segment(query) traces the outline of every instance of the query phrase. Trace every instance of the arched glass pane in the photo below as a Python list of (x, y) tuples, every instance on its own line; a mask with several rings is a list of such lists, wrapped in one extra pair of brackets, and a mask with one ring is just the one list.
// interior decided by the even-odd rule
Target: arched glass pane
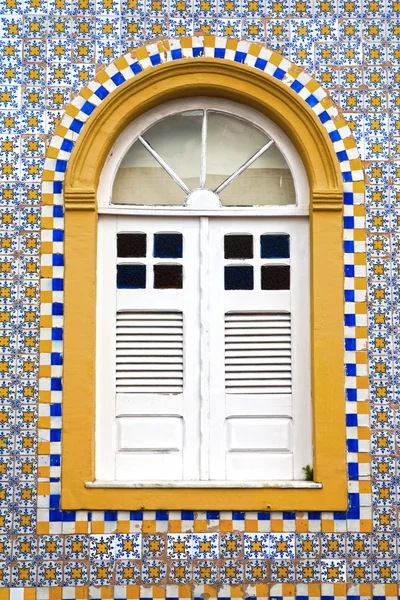
[(220, 112), (209, 111), (208, 115), (207, 132), (207, 165), (206, 188), (214, 190), (265, 145), (270, 139), (266, 134), (251, 123), (242, 119)]
[(183, 205), (186, 197), (185, 193), (140, 142), (136, 141), (131, 147), (123, 159), (117, 172), (114, 182), (112, 194), (112, 202), (116, 204), (161, 205)]
[(161, 157), (175, 173), (179, 176), (189, 189), (195, 189), (200, 187), (200, 169), (203, 110), (197, 111), (188, 111), (183, 113), (170, 116), (160, 121), (143, 133), (142, 136)]
[(293, 177), (285, 159), (276, 145), (273, 145), (261, 156), (252, 164), (232, 181), (226, 188), (219, 193), (220, 200), (223, 205), (229, 206), (272, 205), (284, 205), (295, 204), (296, 198)]
[(201, 187), (215, 192), (224, 206), (279, 205), (295, 204), (296, 196), (292, 174), (284, 157), (274, 142), (267, 134), (250, 121), (218, 111), (193, 110), (168, 116), (157, 122), (139, 135), (122, 160), (115, 179), (112, 194), (112, 203), (119, 204), (161, 205), (183, 205), (190, 192)]

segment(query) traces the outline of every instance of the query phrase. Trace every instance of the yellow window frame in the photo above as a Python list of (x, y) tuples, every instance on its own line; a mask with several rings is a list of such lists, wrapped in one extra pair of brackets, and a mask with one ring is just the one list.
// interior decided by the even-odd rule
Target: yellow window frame
[[(170, 62), (146, 70), (120, 86), (104, 100), (82, 130), (68, 164), (65, 183), (65, 306), (64, 341), (62, 471), (61, 505), (63, 509), (136, 510), (140, 509), (243, 510), (347, 510), (344, 374), (343, 228), (342, 223), (343, 187), (339, 164), (327, 132), (311, 109), (293, 91), (273, 77), (242, 64), (208, 58)], [(310, 185), (311, 315), (314, 480), (323, 484), (319, 489), (246, 488), (242, 489), (138, 488), (88, 488), (84, 484), (95, 480), (96, 259), (97, 223), (96, 195), (101, 172), (112, 145), (128, 124), (145, 112), (165, 102), (189, 96), (212, 96), (230, 99), (256, 109), (276, 122), (291, 140), (304, 163)]]

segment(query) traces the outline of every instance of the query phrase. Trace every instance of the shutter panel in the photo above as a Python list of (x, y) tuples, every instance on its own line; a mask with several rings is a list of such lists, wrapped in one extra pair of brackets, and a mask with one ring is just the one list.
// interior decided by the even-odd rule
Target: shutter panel
[[(309, 329), (308, 220), (279, 218), (268, 219), (240, 218), (240, 220), (216, 218), (210, 226), (210, 308), (212, 324), (210, 331), (210, 479), (261, 480), (285, 479), (302, 478), (301, 467), (295, 466), (295, 453), (300, 436), (309, 431), (309, 422), (302, 430), (302, 401), (308, 407), (310, 400), (309, 363)], [(310, 413), (304, 408), (306, 419)]]
[[(199, 446), (198, 420), (199, 384), (197, 373), (200, 361), (199, 357), (198, 222), (194, 219), (122, 216), (101, 218), (99, 224), (100, 265), (102, 257), (108, 276), (98, 274), (103, 283), (98, 322), (105, 324), (100, 330), (99, 348), (107, 349), (98, 368), (100, 380), (98, 388), (102, 413), (99, 431), (112, 437), (107, 448), (113, 448), (113, 458), (108, 460), (108, 471), (103, 467), (98, 460), (96, 476), (103, 479), (146, 481), (181, 480), (187, 478), (198, 478)], [(105, 298), (104, 290), (111, 285), (114, 290)], [(113, 248), (114, 252), (112, 258), (103, 254)], [(190, 370), (192, 377), (184, 377), (186, 367)], [(189, 335), (192, 343), (186, 343)]]

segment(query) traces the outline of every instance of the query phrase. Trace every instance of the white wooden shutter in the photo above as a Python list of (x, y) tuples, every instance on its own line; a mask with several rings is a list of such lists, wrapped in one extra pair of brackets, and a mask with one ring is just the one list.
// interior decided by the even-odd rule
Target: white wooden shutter
[[(96, 478), (103, 480), (148, 481), (191, 480), (265, 480), (302, 479), (302, 466), (311, 462), (310, 340), (308, 218), (248, 218), (138, 217), (102, 215), (99, 221), (97, 380)], [(161, 258), (153, 255), (154, 238), (161, 232), (182, 233), (183, 251), (181, 258)], [(180, 264), (183, 269), (183, 286), (180, 290), (156, 288), (152, 269), (159, 264)], [(119, 233), (138, 233), (146, 236), (145, 257), (117, 257), (116, 241)], [(117, 289), (116, 282), (118, 265), (142, 265), (146, 273), (146, 284), (138, 289)], [(265, 258), (260, 253), (261, 236), (290, 236), (290, 258)], [(224, 257), (224, 239), (233, 235), (251, 236), (253, 251), (251, 258), (236, 259)], [(262, 270), (272, 265), (284, 265), (291, 275), (288, 289), (262, 289)], [(224, 270), (240, 266), (250, 267), (251, 275), (246, 284), (252, 289), (225, 289)]]
[[(99, 268), (98, 359), (98, 393), (99, 401), (96, 463), (98, 479), (130, 480), (134, 481), (199, 479), (199, 430), (198, 426), (199, 400), (199, 332), (198, 221), (194, 219), (116, 216), (102, 216), (99, 222)], [(182, 256), (175, 258), (154, 256), (155, 234), (183, 234)], [(144, 256), (128, 257), (117, 255), (117, 235), (133, 233), (146, 236)], [(160, 265), (181, 265), (183, 269), (183, 288), (157, 288), (155, 268)], [(140, 277), (145, 273), (145, 283), (141, 279), (139, 288), (116, 287), (117, 277), (125, 273), (118, 265), (139, 265)]]
[[(308, 220), (300, 218), (241, 219), (219, 218), (212, 221), (210, 228), (210, 450), (209, 477), (216, 480), (261, 480), (302, 478), (301, 468), (310, 457), (309, 450), (310, 387), (309, 296)], [(262, 235), (288, 235), (290, 242), (290, 258), (261, 258), (260, 241)], [(290, 268), (290, 288), (277, 290), (262, 289), (261, 280), (262, 269), (272, 265), (286, 265), (285, 269)], [(231, 234), (252, 236), (253, 257), (244, 259), (228, 259), (224, 253), (224, 239)], [(224, 289), (224, 268), (250, 266), (253, 274), (253, 289)]]

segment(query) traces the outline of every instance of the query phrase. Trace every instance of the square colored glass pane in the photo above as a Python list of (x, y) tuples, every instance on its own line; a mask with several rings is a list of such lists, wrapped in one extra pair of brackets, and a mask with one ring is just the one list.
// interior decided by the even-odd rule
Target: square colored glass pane
[(261, 290), (290, 290), (290, 267), (287, 265), (264, 265), (261, 269)]
[(159, 233), (154, 235), (154, 257), (163, 258), (182, 258), (183, 246), (183, 241), (182, 234), (172, 233)]
[(225, 290), (254, 290), (254, 281), (253, 266), (229, 266), (225, 267)]
[(118, 257), (146, 257), (146, 234), (142, 233), (118, 233), (117, 236), (117, 253)]
[(235, 235), (225, 235), (224, 240), (224, 253), (225, 259), (244, 259), (253, 258), (253, 236), (251, 235), (233, 234)]
[(142, 289), (146, 287), (146, 265), (139, 265), (121, 264), (117, 266), (117, 288), (122, 289)]
[(182, 265), (154, 265), (154, 289), (181, 289), (183, 284), (183, 270)]
[(265, 234), (260, 237), (261, 247), (261, 258), (290, 258), (290, 240), (289, 235), (273, 235)]

